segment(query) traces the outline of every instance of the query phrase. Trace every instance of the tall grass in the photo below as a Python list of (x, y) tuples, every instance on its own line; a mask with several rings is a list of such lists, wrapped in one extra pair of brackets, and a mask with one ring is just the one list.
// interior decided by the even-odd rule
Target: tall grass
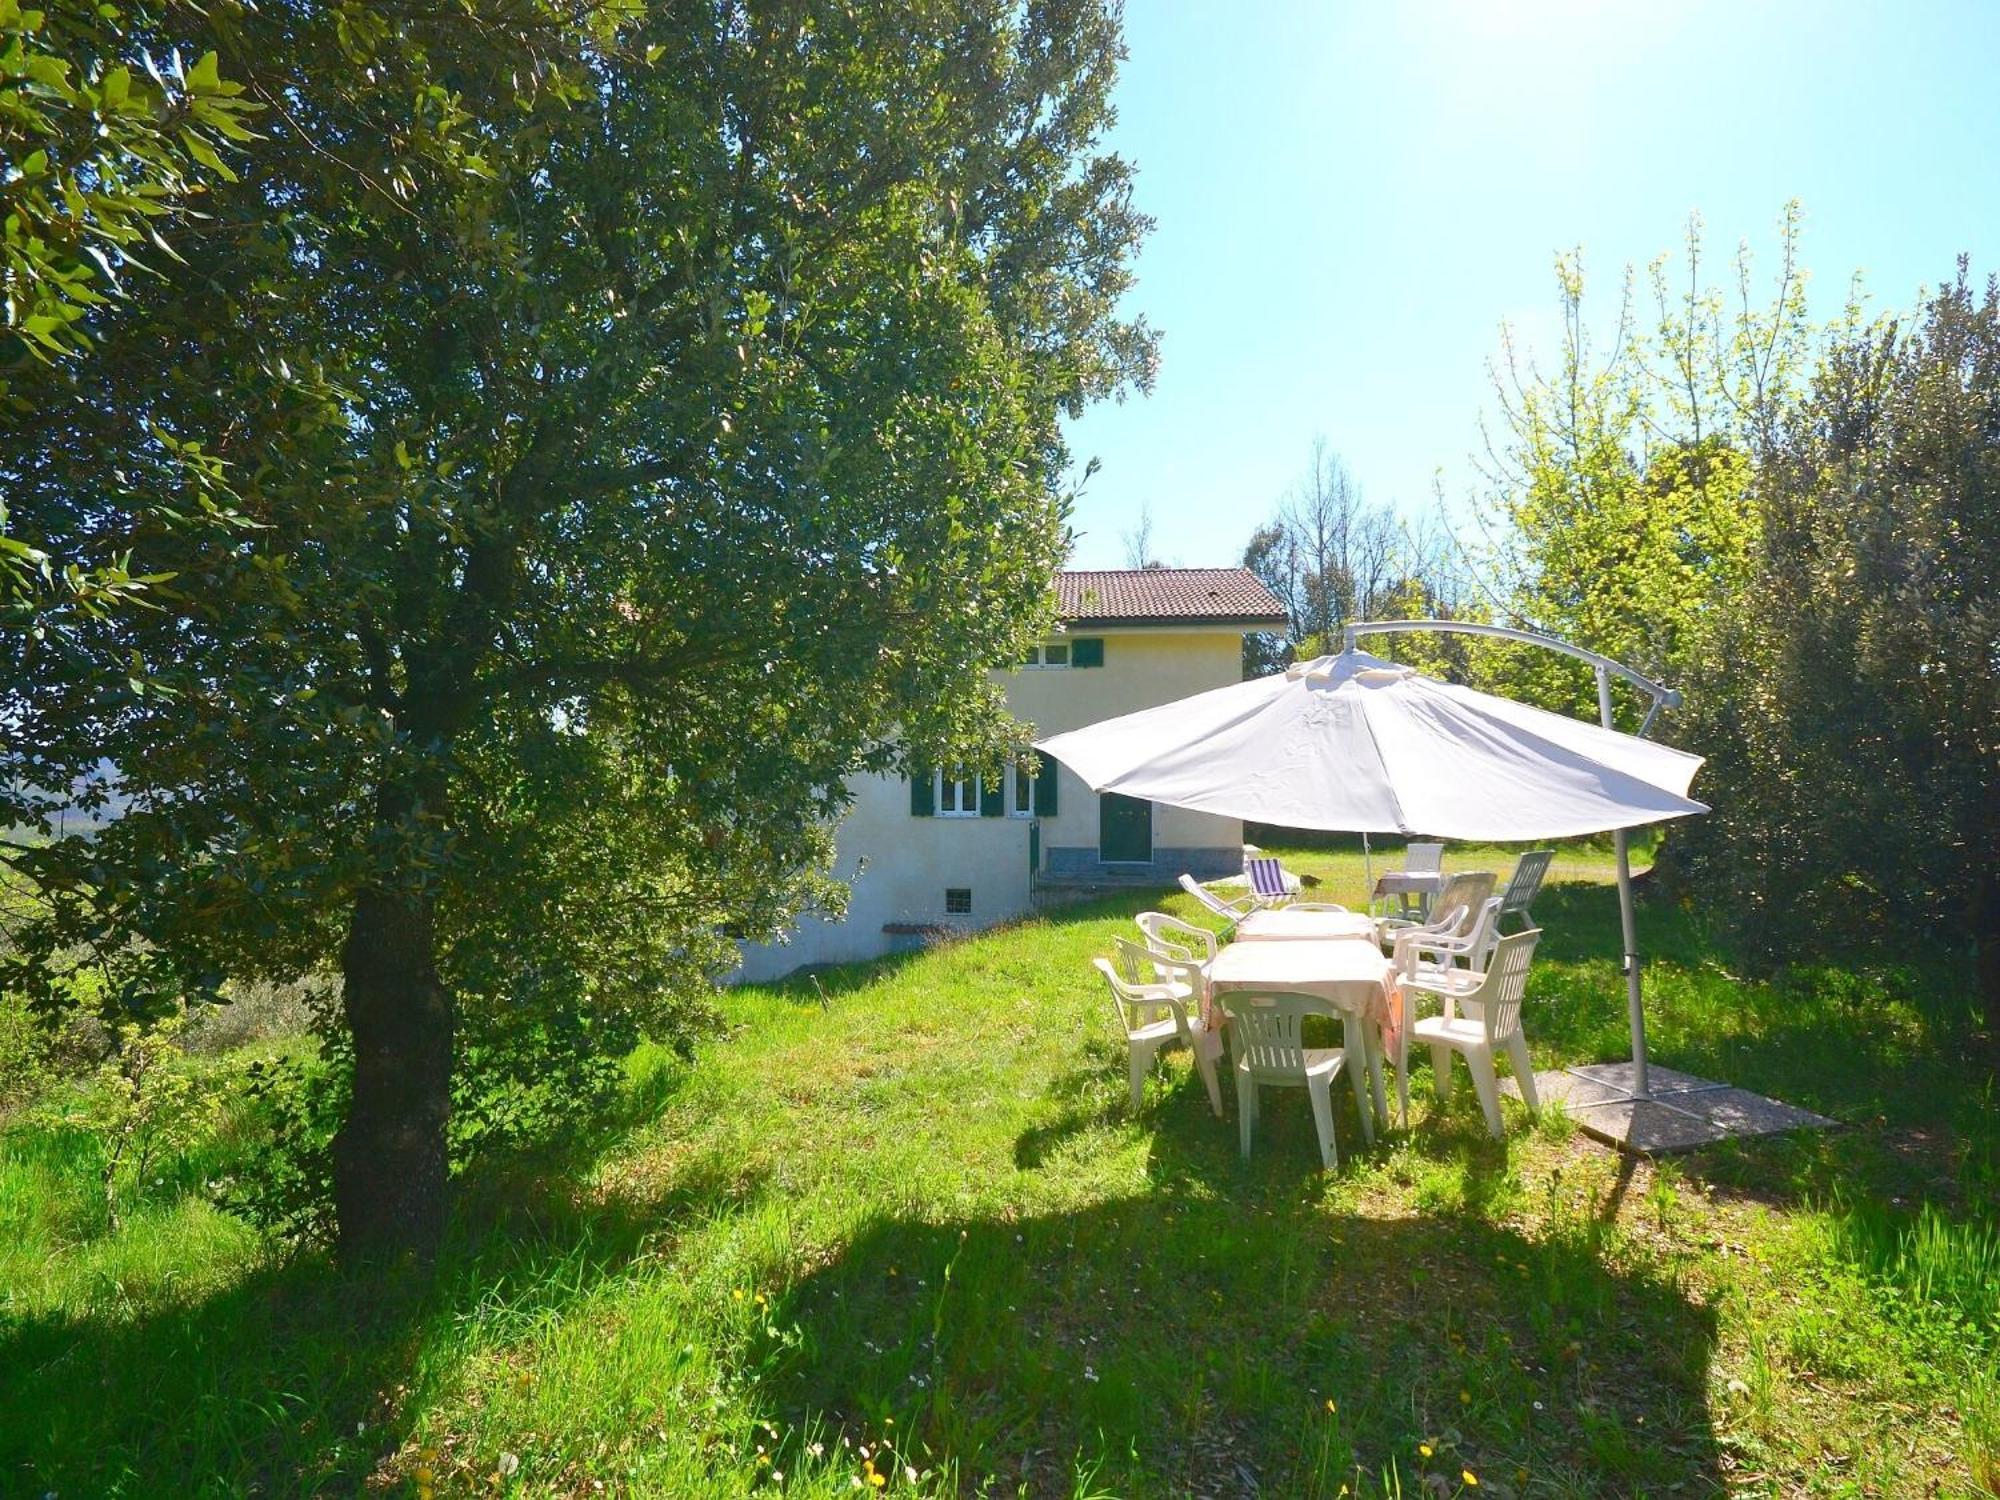
[[(1368, 1151), (1343, 1094), (1341, 1173), (1322, 1174), (1303, 1099), (1274, 1098), (1247, 1164), (1180, 1053), (1169, 1054), (1133, 1110), (1109, 1003), (1088, 965), (1147, 905), (1196, 916), (1179, 894), (1137, 893), (1081, 905), (929, 952), (729, 995), (730, 1028), (689, 1068), (650, 1046), (632, 1058), (630, 1111), (593, 1141), (464, 1183), (448, 1250), (432, 1280), (349, 1281), (313, 1255), (287, 1260), (208, 1204), (203, 1184), (262, 1142), (229, 1128), (148, 1175), (113, 1231), (101, 1211), (101, 1147), (44, 1119), (0, 1128), (0, 1494), (851, 1496), (956, 1495), (1469, 1494), (1959, 1493), (1990, 1480), (2000, 1441), (1991, 1331), (2000, 1268), (1988, 1162), (2000, 1133), (1951, 1037), (1946, 989), (1920, 974), (1823, 968), (1768, 981), (1740, 975), (1685, 912), (1648, 906), (1641, 918), (1658, 1058), (1840, 1114), (1848, 1130), (1750, 1143), (1658, 1174), (1599, 1148), (1558, 1111), (1489, 1139), (1467, 1090), (1440, 1108), (1418, 1078), (1409, 1130)], [(1574, 850), (1546, 896), (1527, 1030), (1542, 1065), (1616, 1056), (1624, 1043), (1616, 913), (1603, 858)], [(1332, 900), (1361, 898), (1358, 852), (1288, 855)], [(1506, 850), (1452, 850), (1454, 865), (1507, 870)]]
[(1979, 1350), (2000, 1350), (2000, 1224), (1990, 1220), (1954, 1218), (1931, 1203), (1921, 1205), (1914, 1217), (1894, 1215), (1880, 1203), (1856, 1201), (1846, 1194), (1838, 1194), (1828, 1210), (1832, 1249), (1921, 1316), (1941, 1315), (1958, 1323)]

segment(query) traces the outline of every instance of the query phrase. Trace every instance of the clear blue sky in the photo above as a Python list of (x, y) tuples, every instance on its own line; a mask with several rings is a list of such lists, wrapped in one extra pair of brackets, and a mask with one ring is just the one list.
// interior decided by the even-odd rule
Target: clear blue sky
[(1138, 165), (1138, 201), (1159, 223), (1140, 258), (1133, 304), (1165, 334), (1155, 393), (1094, 409), (1070, 428), (1075, 458), (1102, 460), (1078, 507), (1076, 566), (1121, 566), (1122, 536), (1150, 498), (1158, 555), (1185, 566), (1229, 563), (1305, 466), (1314, 436), (1323, 434), (1373, 498), (1426, 509), (1434, 473), (1455, 496), (1466, 491), (1501, 320), (1543, 348), (1554, 325), (1554, 252), (1581, 244), (1602, 312), (1613, 308), (1622, 267), (1678, 247), (1688, 213), (1700, 211), (1717, 276), (1746, 236), (1768, 263), (1784, 202), (1801, 199), (1816, 313), (1835, 312), (1858, 270), (1879, 309), (1902, 309), (1969, 251), (1977, 276), (2000, 268), (2000, 0), (1929, 3), (1515, 0), (1355, 3), (1351, 0), (1129, 0), (1114, 146)]

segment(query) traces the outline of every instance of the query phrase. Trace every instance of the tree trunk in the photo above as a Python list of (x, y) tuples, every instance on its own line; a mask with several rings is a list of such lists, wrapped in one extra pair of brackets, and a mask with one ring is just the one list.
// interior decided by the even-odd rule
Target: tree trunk
[(447, 1142), (455, 1021), (452, 999), (437, 973), (431, 897), (366, 889), (356, 899), (342, 956), (345, 1013), (355, 1048), (353, 1094), (348, 1116), (333, 1141), (334, 1193), (341, 1259), (348, 1264), (386, 1254), (432, 1258), (442, 1236), (447, 1204)]
[(1976, 980), (1982, 1001), (1985, 1038), (1988, 1055), (1996, 1070), (2000, 1070), (2000, 777), (1990, 778), (1983, 801), (1983, 829), (1975, 844), (1975, 886), (1972, 901)]

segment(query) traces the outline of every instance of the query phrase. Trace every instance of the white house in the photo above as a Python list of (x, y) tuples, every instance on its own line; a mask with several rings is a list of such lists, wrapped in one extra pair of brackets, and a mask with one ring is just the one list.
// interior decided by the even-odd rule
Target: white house
[[(1184, 870), (1205, 879), (1241, 871), (1242, 829), (1238, 821), (1090, 791), (1074, 774), (1047, 759), (1033, 780), (1010, 768), (997, 786), (944, 769), (912, 780), (864, 775), (852, 780), (853, 806), (837, 833), (836, 874), (852, 884), (852, 897), (844, 921), (805, 918), (784, 943), (746, 946), (738, 979), (772, 979), (804, 964), (858, 960), (922, 943), (952, 929), (982, 927), (1029, 911), (1038, 889), (1122, 882), (1170, 883)], [(1041, 737), (1239, 681), (1245, 633), (1284, 630), (1287, 618), (1279, 601), (1244, 568), (1069, 571), (1056, 575), (1062, 629), (1004, 677), (1009, 707)]]

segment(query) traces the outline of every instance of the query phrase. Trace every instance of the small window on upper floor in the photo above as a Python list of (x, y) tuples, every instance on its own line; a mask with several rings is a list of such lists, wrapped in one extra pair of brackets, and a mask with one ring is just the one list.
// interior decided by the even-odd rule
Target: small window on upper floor
[(1032, 647), (1025, 653), (1022, 663), (1023, 669), (1068, 669), (1072, 664), (1070, 643), (1066, 641), (1045, 643)]

